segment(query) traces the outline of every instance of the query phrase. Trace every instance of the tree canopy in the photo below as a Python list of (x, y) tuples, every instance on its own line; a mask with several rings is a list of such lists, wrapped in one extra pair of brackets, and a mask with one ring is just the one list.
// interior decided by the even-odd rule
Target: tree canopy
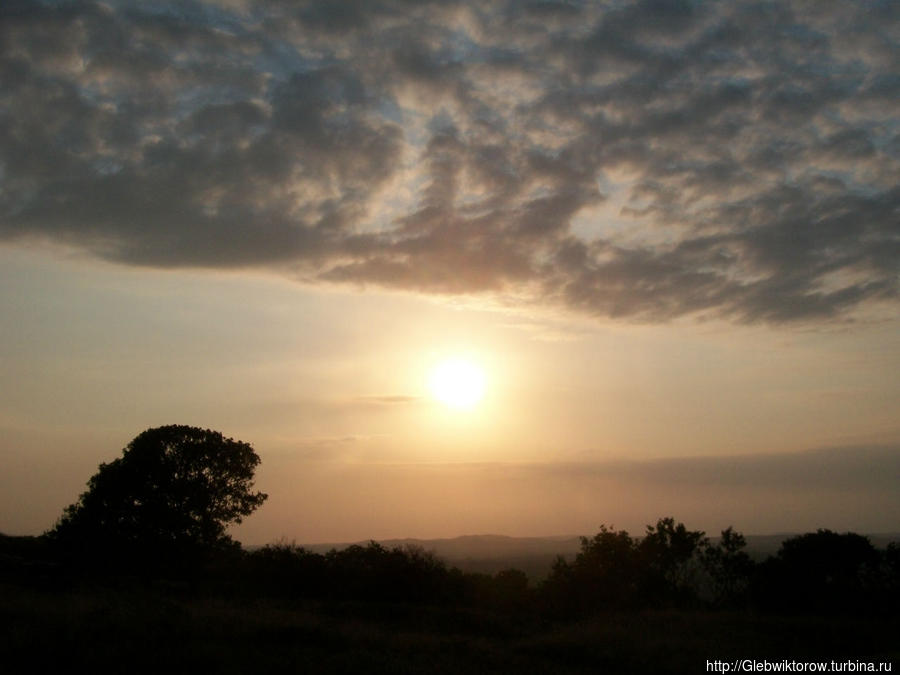
[(180, 425), (171, 425), (146, 430), (130, 442), (118, 459), (100, 465), (98, 472), (88, 481), (88, 488), (73, 505), (68, 506), (50, 534), (56, 540), (85, 546), (152, 547), (157, 550), (174, 547), (216, 547), (232, 543), (225, 530), (228, 525), (240, 522), (264, 502), (268, 495), (253, 491), (254, 471), (261, 460), (248, 443), (227, 438), (215, 431)]

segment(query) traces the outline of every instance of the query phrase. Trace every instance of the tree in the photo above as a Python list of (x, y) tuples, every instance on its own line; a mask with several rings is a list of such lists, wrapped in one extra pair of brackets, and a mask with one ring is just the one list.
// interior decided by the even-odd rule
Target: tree
[(769, 558), (761, 568), (757, 580), (757, 593), (766, 604), (785, 609), (802, 609), (822, 611), (841, 611), (868, 607), (873, 597), (880, 594), (878, 577), (882, 556), (866, 537), (852, 532), (840, 534), (827, 529), (818, 529), (817, 531), (785, 539), (775, 558)]
[(598, 533), (592, 538), (582, 537), (580, 551), (573, 562), (576, 583), (583, 587), (587, 597), (598, 606), (625, 606), (634, 602), (639, 573), (636, 555), (636, 543), (630, 536), (627, 531), (614, 529), (601, 525)]
[(701, 562), (710, 579), (713, 599), (716, 604), (724, 606), (738, 604), (746, 597), (754, 562), (745, 551), (746, 541), (742, 534), (730, 527), (721, 532), (721, 538), (716, 545), (706, 545), (701, 554)]
[(581, 550), (570, 564), (563, 557), (558, 557), (549, 576), (542, 586), (542, 592), (553, 611), (564, 613), (583, 613), (605, 608), (619, 608), (633, 606), (637, 601), (637, 591), (640, 573), (637, 555), (636, 543), (627, 532), (601, 525), (598, 533), (593, 538), (581, 537)]
[(673, 517), (660, 518), (655, 526), (648, 525), (644, 536), (637, 547), (644, 576), (642, 589), (649, 604), (683, 604), (693, 600), (696, 588), (695, 577), (697, 570), (695, 556), (708, 544), (704, 531), (692, 531), (687, 529), (683, 523), (676, 523)]
[(225, 532), (227, 525), (240, 522), (264, 502), (268, 495), (252, 491), (254, 471), (260, 460), (249, 444), (224, 437), (221, 433), (187, 426), (172, 425), (146, 430), (130, 442), (118, 459), (101, 465), (76, 503), (69, 506), (48, 536), (55, 541), (85, 550), (132, 552), (151, 550), (155, 553), (217, 548), (234, 544)]

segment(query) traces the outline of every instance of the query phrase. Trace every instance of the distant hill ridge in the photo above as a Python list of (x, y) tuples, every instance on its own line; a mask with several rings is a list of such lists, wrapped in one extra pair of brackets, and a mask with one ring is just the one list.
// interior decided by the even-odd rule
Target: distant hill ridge
[[(580, 549), (580, 537), (576, 535), (566, 535), (542, 537), (516, 537), (492, 534), (466, 535), (450, 538), (427, 539), (403, 538), (376, 540), (379, 544), (389, 548), (408, 546), (417, 546), (433, 552), (449, 561), (461, 558), (481, 557), (494, 558), (525, 554), (573, 554)], [(354, 544), (367, 545), (368, 540), (348, 543), (328, 543), (305, 545), (304, 548), (316, 552), (326, 552), (334, 548), (341, 549)]]
[[(568, 535), (533, 537), (517, 537), (493, 534), (484, 534), (432, 539), (403, 538), (376, 540), (379, 544), (388, 548), (414, 546), (433, 552), (444, 561), (465, 571), (493, 574), (503, 569), (514, 568), (520, 569), (535, 581), (547, 576), (556, 557), (560, 555), (571, 561), (581, 548), (581, 535)], [(761, 535), (745, 535), (747, 546), (745, 550), (753, 558), (759, 561), (777, 553), (783, 541), (803, 533), (784, 533)], [(355, 544), (366, 545), (370, 540), (346, 543), (326, 543), (303, 545), (304, 549), (323, 554), (332, 549), (342, 549)], [(876, 548), (883, 548), (893, 541), (900, 541), (900, 533), (865, 534)], [(719, 539), (715, 536), (709, 536), (713, 543)]]
[[(565, 535), (534, 537), (518, 537), (494, 534), (482, 534), (433, 539), (401, 538), (374, 540), (386, 547), (418, 546), (447, 558), (481, 556), (494, 557), (503, 557), (510, 554), (537, 553), (575, 554), (580, 548), (581, 535)], [(758, 535), (745, 535), (748, 553), (774, 554), (784, 540), (802, 534), (801, 532)], [(303, 544), (303, 548), (315, 552), (323, 553), (333, 549), (342, 549), (352, 545), (364, 545), (373, 540), (362, 540), (353, 542)], [(882, 548), (891, 542), (900, 541), (900, 532), (864, 534), (877, 548)], [(718, 540), (718, 536), (710, 536), (713, 542)]]

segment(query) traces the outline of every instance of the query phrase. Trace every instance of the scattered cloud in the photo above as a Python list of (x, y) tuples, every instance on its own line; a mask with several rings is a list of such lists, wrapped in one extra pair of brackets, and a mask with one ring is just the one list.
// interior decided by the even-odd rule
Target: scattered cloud
[(740, 2), (703, 4), (672, 0), (613, 3), (541, 2), (378, 2), (43, 3), (9, 1), (0, 11), (0, 240), (43, 239), (75, 245), (109, 261), (161, 267), (266, 267), (308, 282), (368, 284), (439, 294), (502, 293), (591, 315), (657, 322), (688, 315), (771, 323), (840, 319), (874, 301), (896, 302), (900, 288), (900, 121), (896, 102), (900, 93), (900, 10), (895, 3)]

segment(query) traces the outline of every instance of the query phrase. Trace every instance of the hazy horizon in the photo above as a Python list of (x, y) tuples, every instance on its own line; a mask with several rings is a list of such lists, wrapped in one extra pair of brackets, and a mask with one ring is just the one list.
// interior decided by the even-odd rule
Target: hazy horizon
[(210, 428), (252, 444), (261, 459), (255, 486), (271, 497), (232, 534), (246, 544), (448, 537), (484, 533), (524, 536), (595, 532), (602, 522), (636, 533), (665, 515), (713, 535), (729, 525), (747, 534), (814, 531), (900, 532), (900, 78), (900, 4), (885, 2), (487, 2), (261, 2), (237, 0), (129, 2), (6, 2), (0, 11), (0, 446), (0, 533), (39, 534), (84, 490), (87, 480), (143, 430), (172, 423)]

